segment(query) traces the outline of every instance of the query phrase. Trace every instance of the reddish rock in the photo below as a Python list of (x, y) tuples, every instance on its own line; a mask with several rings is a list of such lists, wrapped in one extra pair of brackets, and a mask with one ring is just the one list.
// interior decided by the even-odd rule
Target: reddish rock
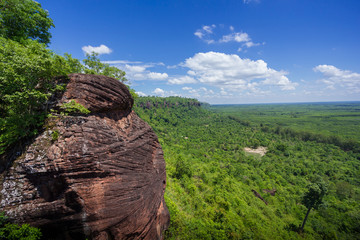
[[(164, 193), (166, 182), (165, 164), (161, 147), (155, 134), (149, 125), (143, 121), (131, 110), (133, 100), (126, 86), (114, 79), (102, 76), (78, 74), (71, 74), (69, 83), (60, 103), (74, 99), (92, 111), (90, 115), (57, 117), (48, 122), (49, 130), (44, 131), (13, 164), (4, 176), (4, 180), (0, 187), (1, 209), (14, 221), (40, 227), (46, 239), (162, 239), (164, 230), (169, 226), (169, 214), (164, 201)], [(53, 139), (55, 130), (59, 133), (59, 139)]]
[(130, 111), (133, 105), (134, 101), (127, 87), (119, 81), (103, 76), (82, 74), (69, 74), (70, 80), (67, 86), (67, 90), (64, 94), (60, 102), (60, 103), (67, 102), (70, 98), (81, 104), (91, 111), (91, 112), (104, 113), (111, 111), (112, 112), (117, 110), (126, 112)]

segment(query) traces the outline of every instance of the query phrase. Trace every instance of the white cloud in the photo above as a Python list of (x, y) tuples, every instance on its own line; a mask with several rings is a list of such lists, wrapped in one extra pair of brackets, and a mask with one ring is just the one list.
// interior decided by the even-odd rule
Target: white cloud
[(193, 89), (192, 87), (184, 87), (181, 89), (188, 92), (188, 94), (186, 94), (186, 97), (197, 98), (210, 98), (216, 95), (213, 90), (205, 88), (206, 87), (201, 87), (197, 89)]
[(197, 74), (193, 71), (191, 70), (190, 70), (187, 72), (187, 74), (193, 76)]
[(96, 47), (90, 45), (86, 46), (83, 46), (82, 49), (83, 50), (85, 54), (92, 54), (93, 52), (99, 54), (99, 55), (104, 54), (109, 54), (113, 51), (105, 45), (101, 44), (100, 46)]
[(163, 97), (174, 96), (181, 96), (181, 95), (171, 90), (167, 91), (164, 90), (160, 88), (156, 88), (152, 93), (156, 95), (157, 96)]
[(238, 42), (246, 42), (251, 40), (248, 34), (247, 33), (239, 32), (235, 32), (237, 33), (232, 33), (228, 35), (224, 35), (219, 41), (220, 42), (229, 42), (233, 41)]
[(188, 91), (193, 89), (190, 87), (183, 87), (182, 90)]
[(254, 43), (251, 41), (249, 41), (243, 44), (248, 48), (256, 46), (259, 46), (261, 44), (259, 43)]
[[(254, 90), (258, 87), (266, 85), (274, 85), (278, 86), (283, 90), (294, 90), (297, 84), (292, 82), (285, 76), (287, 73), (283, 71), (277, 71), (268, 67), (266, 62), (259, 60), (255, 61), (248, 59), (243, 59), (233, 53), (232, 55), (216, 52), (209, 52), (205, 53), (197, 53), (192, 57), (187, 59), (182, 66), (187, 67), (196, 74), (195, 77), (199, 82), (211, 85), (215, 85), (230, 90)], [(252, 83), (257, 80), (256, 84)]]
[(125, 66), (126, 70), (132, 73), (141, 73), (145, 71), (146, 69), (146, 65), (140, 66), (142, 65), (130, 65), (126, 64)]
[(204, 87), (200, 87), (198, 91), (201, 91), (205, 93), (206, 94), (214, 94), (214, 91), (210, 89), (210, 90)]
[(139, 91), (134, 93), (138, 94), (136, 95), (143, 97), (148, 95), (142, 92)]
[(119, 63), (114, 65), (122, 70), (123, 68), (126, 73), (127, 78), (130, 80), (164, 80), (168, 78), (168, 74), (167, 73), (153, 72), (147, 69), (150, 68), (154, 67), (157, 65), (163, 66), (165, 64), (161, 63), (152, 63), (139, 65), (139, 64), (132, 65), (128, 64), (120, 64), (123, 63), (127, 63), (127, 61), (113, 61)]
[[(201, 39), (208, 38), (209, 38), (210, 35), (213, 34), (213, 29), (216, 28), (216, 25), (213, 24), (211, 25), (206, 26), (208, 25), (203, 26), (201, 29), (195, 30), (197, 31), (193, 34), (196, 36)], [(206, 39), (205, 41), (210, 44), (210, 43), (214, 43), (214, 41), (210, 39)]]
[(201, 30), (197, 30), (194, 34), (196, 36), (200, 38), (201, 39), (202, 39), (204, 35)]
[(192, 77), (186, 75), (186, 76), (175, 77), (170, 79), (168, 82), (170, 84), (190, 84), (198, 82)]
[(211, 34), (214, 32), (212, 30), (217, 26), (213, 24), (214, 25), (208, 26), (203, 26), (203, 30), (208, 33)]
[(328, 89), (336, 89), (336, 87), (343, 87), (347, 89), (348, 89), (349, 93), (360, 93), (360, 74), (358, 73), (352, 72), (348, 70), (343, 70), (339, 69), (334, 66), (330, 65), (319, 65), (312, 69), (316, 72), (321, 72), (324, 76), (324, 78), (320, 81), (326, 84)]
[(147, 77), (152, 80), (164, 80), (168, 78), (168, 74), (166, 73), (151, 72), (147, 74)]
[[(260, 43), (253, 43), (250, 37), (247, 33), (241, 32), (235, 32), (227, 35), (225, 35), (218, 41), (221, 43), (235, 42), (242, 43), (242, 46), (248, 48), (261, 45)], [(238, 48), (239, 53), (242, 49), (243, 48)]]
[[(215, 40), (214, 37), (214, 29), (217, 27), (214, 24), (210, 26), (204, 26), (200, 29), (196, 30), (197, 31), (193, 34), (208, 44), (223, 43), (233, 42), (242, 43), (243, 48), (244, 46), (248, 48), (261, 45), (260, 43), (253, 43), (248, 33), (242, 32), (234, 32), (234, 27), (232, 26), (229, 27), (230, 33), (226, 35), (223, 35), (219, 40)], [(224, 25), (219, 24), (220, 28), (224, 28)]]
[(224, 88), (219, 89), (221, 90), (220, 93), (222, 95), (228, 95), (228, 94), (225, 90)]
[(165, 92), (164, 90), (160, 88), (157, 88), (152, 92), (157, 95), (164, 96)]
[(179, 67), (179, 65), (169, 65), (165, 68), (170, 69), (175, 69)]

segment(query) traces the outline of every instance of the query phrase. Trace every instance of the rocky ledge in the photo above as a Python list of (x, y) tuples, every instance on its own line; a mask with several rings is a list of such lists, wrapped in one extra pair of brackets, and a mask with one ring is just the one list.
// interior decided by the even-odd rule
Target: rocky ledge
[(91, 114), (72, 116), (61, 116), (50, 118), (47, 128), (27, 149), (23, 155), (17, 158), (9, 169), (3, 173), (3, 181), (0, 186), (0, 203), (2, 211), (17, 223), (27, 223), (41, 228), (45, 239), (162, 239), (164, 230), (169, 226), (169, 214), (164, 201), (164, 193), (166, 182), (165, 164), (161, 147), (155, 134), (149, 125), (142, 120), (132, 111), (133, 99), (126, 86), (115, 79), (103, 76), (79, 74), (72, 74), (65, 92), (59, 100), (58, 105), (74, 100), (90, 110)]

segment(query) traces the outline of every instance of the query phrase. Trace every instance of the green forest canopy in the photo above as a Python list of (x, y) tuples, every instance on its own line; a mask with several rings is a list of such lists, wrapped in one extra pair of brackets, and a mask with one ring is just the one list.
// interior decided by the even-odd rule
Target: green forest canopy
[[(137, 114), (151, 125), (157, 134), (164, 151), (167, 174), (167, 185), (165, 195), (165, 201), (170, 211), (171, 219), (170, 227), (166, 234), (166, 239), (359, 239), (360, 234), (360, 178), (360, 152), (346, 151), (331, 143), (324, 143), (309, 139), (306, 141), (296, 136), (278, 134), (256, 124), (243, 120), (238, 115), (234, 118), (223, 112), (218, 113), (202, 108), (197, 100), (174, 97), (168, 98), (150, 97), (141, 97), (136, 100), (135, 110)], [(301, 201), (320, 178), (328, 187), (328, 192), (319, 208), (311, 211), (302, 234), (298, 232), (308, 209)], [(259, 154), (245, 153), (244, 147), (266, 146), (267, 152), (262, 158)], [(274, 196), (268, 192), (276, 190)], [(258, 198), (254, 193), (259, 194), (263, 199)]]
[[(166, 234), (167, 239), (316, 239), (359, 239), (360, 233), (359, 178), (360, 174), (358, 142), (352, 142), (344, 147), (342, 142), (323, 141), (316, 132), (307, 132), (305, 139), (295, 130), (272, 125), (265, 122), (254, 124), (238, 114), (216, 113), (202, 108), (197, 100), (174, 97), (170, 98), (155, 98), (149, 97), (136, 99), (135, 111), (155, 129), (164, 151), (167, 168), (167, 186), (165, 198), (171, 214), (171, 225)], [(53, 76), (64, 75), (75, 72), (84, 72), (111, 75), (125, 82), (124, 72), (113, 69), (108, 65), (104, 65), (93, 55), (88, 56), (84, 66), (80, 61), (67, 54), (59, 56), (46, 47), (52, 37), (48, 30), (54, 26), (46, 11), (42, 10), (40, 4), (30, 0), (6, 0), (0, 2), (0, 88), (0, 155), (19, 141), (36, 135), (42, 127), (48, 111), (46, 103), (51, 94), (64, 88), (56, 84)], [(303, 235), (299, 235), (296, 231), (304, 218), (307, 208), (300, 202), (304, 195), (319, 176), (329, 187), (329, 192), (324, 198), (325, 204), (311, 212)], [(256, 147), (263, 146), (267, 148), (267, 153), (262, 157), (244, 152), (244, 147)], [(275, 195), (268, 194), (264, 189), (276, 191)], [(254, 192), (263, 197), (262, 201)]]

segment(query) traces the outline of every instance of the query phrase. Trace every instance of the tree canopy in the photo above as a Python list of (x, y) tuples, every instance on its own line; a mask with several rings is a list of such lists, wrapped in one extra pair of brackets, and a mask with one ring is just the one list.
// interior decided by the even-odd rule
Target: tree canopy
[[(279, 134), (269, 131), (265, 127), (276, 128), (276, 124), (266, 125), (271, 116), (258, 123), (248, 120), (246, 114), (241, 115), (239, 110), (229, 111), (228, 106), (223, 106), (224, 112), (213, 111), (214, 105), (205, 110), (197, 100), (178, 97), (139, 97), (135, 102), (134, 111), (143, 119), (149, 123), (156, 133), (163, 150), (166, 163), (167, 184), (165, 192), (165, 200), (171, 216), (169, 229), (165, 233), (165, 239), (348, 239), (359, 239), (360, 195), (359, 163), (360, 155), (357, 151), (346, 151), (334, 144), (315, 141), (306, 141), (294, 136)], [(313, 206), (304, 233), (298, 233), (308, 206)], [(261, 146), (267, 149), (266, 155), (246, 152), (245, 147)], [(327, 186), (329, 190), (323, 198), (326, 202), (326, 207), (321, 207), (321, 199)], [(348, 113), (353, 114), (353, 109), (359, 109), (358, 102)], [(357, 130), (357, 124), (345, 126)], [(269, 204), (267, 205), (260, 199), (259, 195)], [(329, 105), (328, 109), (333, 109), (335, 105)], [(251, 108), (260, 109), (257, 104)], [(314, 135), (318, 129), (314, 128)], [(272, 105), (266, 105), (271, 109)]]
[(70, 73), (77, 69), (80, 61), (73, 59), (70, 54), (65, 57), (60, 56), (45, 48), (44, 44), (29, 39), (25, 40), (21, 43), (0, 37), (0, 113), (0, 154), (2, 154), (6, 147), (19, 140), (24, 137), (28, 137), (37, 133), (36, 129), (41, 126), (46, 115), (46, 111), (45, 104), (55, 87), (53, 77)]
[(302, 199), (302, 203), (308, 208), (312, 208), (316, 209), (321, 205), (323, 198), (327, 192), (327, 188), (324, 182), (322, 181), (318, 181), (309, 185), (308, 190), (305, 194)]
[(51, 35), (49, 28), (54, 27), (53, 20), (49, 16), (49, 12), (41, 8), (41, 4), (37, 2), (30, 0), (2, 0), (0, 3), (0, 36), (16, 41), (21, 42), (27, 39), (32, 39), (42, 43), (46, 44), (50, 43)]
[(93, 52), (92, 54), (88, 54), (86, 55), (86, 59), (83, 60), (84, 64), (84, 73), (89, 74), (95, 74), (108, 76), (119, 80), (124, 83), (128, 82), (127, 81), (125, 77), (125, 72), (121, 70), (106, 63), (102, 63), (98, 57), (99, 54)]
[(300, 228), (301, 231), (303, 231), (305, 225), (309, 214), (312, 208), (317, 209), (322, 204), (323, 200), (323, 198), (327, 192), (327, 187), (324, 181), (319, 177), (318, 177), (315, 183), (313, 183), (309, 185), (308, 190), (305, 194), (302, 199), (302, 203), (307, 207), (307, 212), (302, 225)]

